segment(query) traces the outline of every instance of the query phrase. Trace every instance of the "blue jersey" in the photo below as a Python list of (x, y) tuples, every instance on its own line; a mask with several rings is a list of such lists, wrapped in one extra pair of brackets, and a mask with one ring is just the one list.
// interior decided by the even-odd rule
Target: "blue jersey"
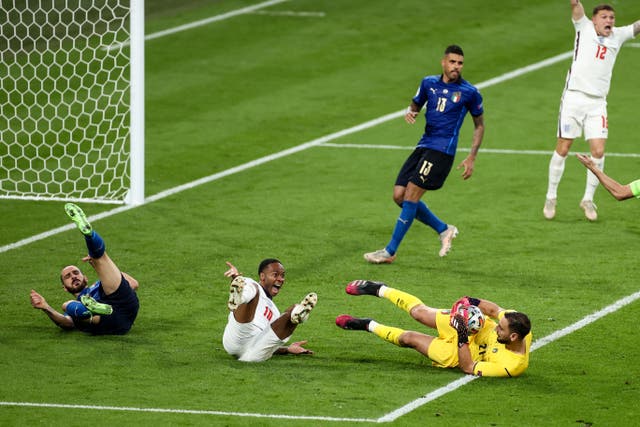
[(425, 116), (426, 120), (425, 131), (417, 146), (436, 150), (451, 155), (455, 155), (459, 136), (459, 132), (467, 112), (476, 117), (483, 114), (482, 96), (476, 87), (461, 78), (457, 82), (445, 83), (439, 75), (425, 77), (412, 101), (421, 108), (426, 104)]
[(98, 281), (91, 286), (83, 289), (78, 295), (76, 299), (80, 302), (81, 296), (87, 295), (93, 298), (98, 302), (102, 302), (103, 296), (104, 295), (101, 291), (101, 283), (102, 282)]

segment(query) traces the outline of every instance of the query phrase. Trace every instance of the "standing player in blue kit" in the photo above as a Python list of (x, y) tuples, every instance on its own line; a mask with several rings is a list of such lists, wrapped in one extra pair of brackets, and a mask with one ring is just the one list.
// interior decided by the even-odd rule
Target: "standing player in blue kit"
[(442, 75), (425, 76), (405, 115), (405, 121), (410, 124), (415, 123), (417, 115), (424, 105), (426, 122), (425, 131), (417, 146), (401, 168), (394, 186), (393, 199), (402, 209), (397, 221), (390, 241), (385, 248), (363, 255), (368, 262), (376, 264), (393, 262), (400, 244), (415, 219), (431, 227), (439, 234), (441, 243), (440, 257), (446, 256), (451, 248), (452, 240), (459, 234), (455, 225), (448, 225), (437, 217), (420, 198), (428, 190), (436, 190), (442, 187), (452, 167), (457, 147), (459, 132), (468, 111), (472, 115), (474, 126), (472, 145), (469, 154), (457, 168), (464, 167), (462, 176), (465, 180), (472, 176), (476, 157), (484, 135), (484, 129), (482, 97), (478, 89), (462, 78), (461, 73), (464, 63), (464, 53), (458, 45), (451, 45), (446, 48), (441, 62)]

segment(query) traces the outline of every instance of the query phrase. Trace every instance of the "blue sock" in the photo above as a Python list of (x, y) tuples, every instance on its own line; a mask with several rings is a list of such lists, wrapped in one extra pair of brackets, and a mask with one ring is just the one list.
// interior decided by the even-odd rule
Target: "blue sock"
[(389, 244), (385, 248), (389, 254), (394, 255), (397, 251), (398, 248), (406, 233), (409, 229), (417, 213), (418, 203), (405, 200), (402, 205), (402, 210), (397, 221)]
[(101, 237), (96, 231), (92, 231), (91, 235), (85, 235), (85, 239), (88, 250), (90, 256), (95, 259), (99, 258), (104, 254), (105, 250), (105, 243)]
[(72, 317), (72, 318), (77, 319), (85, 318), (90, 316), (90, 312), (81, 302), (77, 301), (71, 301), (66, 305), (65, 313)]
[(437, 233), (441, 233), (447, 229), (447, 224), (441, 221), (427, 206), (424, 202), (420, 201), (418, 207), (416, 217), (419, 221), (429, 226), (434, 229)]

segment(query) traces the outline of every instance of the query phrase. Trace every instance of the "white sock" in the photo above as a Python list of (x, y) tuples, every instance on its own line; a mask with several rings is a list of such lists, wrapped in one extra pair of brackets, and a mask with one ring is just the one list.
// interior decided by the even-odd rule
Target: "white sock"
[(247, 303), (256, 297), (258, 290), (254, 284), (249, 281), (247, 281), (244, 287), (242, 292), (241, 303), (243, 304)]
[(377, 292), (377, 296), (382, 298), (384, 297), (384, 293), (385, 291), (388, 287), (385, 285), (381, 285)]
[(371, 320), (368, 325), (368, 330), (369, 332), (373, 332), (376, 326), (378, 326), (378, 323), (373, 320)]
[[(587, 170), (587, 177), (585, 191), (584, 195), (582, 200), (593, 200), (595, 191), (599, 183), (598, 178), (589, 170)], [(600, 159), (592, 157), (591, 155), (591, 159), (596, 166), (600, 170), (604, 170), (604, 156)]]
[(548, 187), (546, 198), (549, 199), (556, 199), (558, 186), (560, 182), (565, 168), (565, 164), (566, 156), (564, 157), (560, 155), (554, 150), (554, 151), (549, 164)]

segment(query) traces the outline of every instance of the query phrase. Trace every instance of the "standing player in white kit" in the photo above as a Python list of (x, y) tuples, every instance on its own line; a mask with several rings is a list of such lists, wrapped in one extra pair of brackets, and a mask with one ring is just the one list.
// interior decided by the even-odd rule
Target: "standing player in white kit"
[[(565, 161), (574, 139), (580, 136), (584, 130), (584, 137), (588, 141), (592, 160), (598, 169), (603, 170), (605, 145), (608, 134), (607, 111), (607, 96), (609, 91), (612, 73), (616, 57), (623, 43), (635, 37), (640, 31), (640, 21), (624, 27), (615, 27), (615, 12), (612, 6), (604, 4), (594, 7), (591, 21), (586, 17), (583, 5), (577, 0), (570, 0), (572, 11), (572, 20), (576, 30), (573, 61), (568, 73), (565, 87), (561, 100), (557, 134), (557, 145), (549, 164), (548, 188), (543, 213), (546, 219), (554, 219), (556, 212), (557, 190), (564, 171)], [(587, 171), (587, 181), (584, 195), (580, 204), (588, 220), (593, 221), (597, 219), (596, 207), (593, 201), (594, 194), (599, 182), (591, 171)]]

